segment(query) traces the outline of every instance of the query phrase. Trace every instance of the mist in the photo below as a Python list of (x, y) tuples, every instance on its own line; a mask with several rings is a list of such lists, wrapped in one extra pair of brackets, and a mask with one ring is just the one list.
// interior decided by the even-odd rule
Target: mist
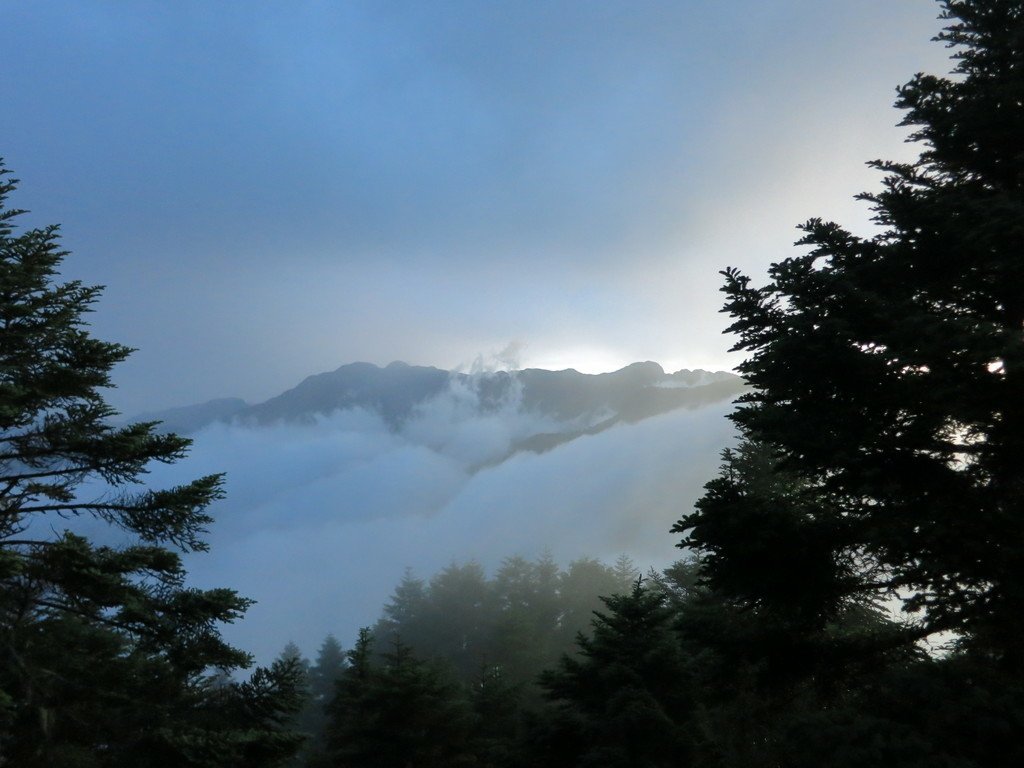
[(668, 528), (688, 509), (715, 468), (719, 451), (732, 441), (727, 403), (673, 412), (577, 438), (543, 453), (519, 452), (505, 458), (515, 441), (531, 434), (559, 432), (584, 426), (521, 410), (515, 386), (497, 407), (480, 410), (475, 388), (453, 383), (441, 395), (421, 404), (401, 427), (389, 427), (377, 414), (360, 408), (338, 411), (305, 424), (279, 423), (267, 426), (216, 424), (196, 433), (189, 458), (175, 465), (155, 467), (147, 480), (151, 487), (162, 487), (213, 472), (226, 472), (226, 498), (209, 510), (216, 520), (209, 533), (210, 552), (188, 556), (189, 579), (197, 587), (229, 586), (258, 601), (242, 621), (225, 629), (225, 637), (266, 662), (290, 640), (311, 650), (330, 632), (349, 643), (360, 626), (372, 624), (407, 566), (424, 577), (455, 561), (475, 560), (491, 572), (508, 555), (534, 557), (547, 550), (562, 564), (585, 555), (611, 560), (626, 553), (643, 568), (665, 566), (679, 554)]

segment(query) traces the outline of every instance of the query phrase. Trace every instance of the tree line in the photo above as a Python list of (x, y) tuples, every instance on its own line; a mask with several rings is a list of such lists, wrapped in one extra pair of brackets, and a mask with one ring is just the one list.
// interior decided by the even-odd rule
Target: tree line
[[(732, 416), (741, 437), (698, 503), (672, 528), (688, 557), (665, 573), (608, 589), (602, 606), (565, 656), (584, 614), (549, 602), (563, 576), (551, 562), (508, 561), (500, 590), (464, 565), (422, 583), (406, 578), (376, 628), (365, 630), (317, 691), (323, 735), (303, 753), (298, 723), (315, 689), (295, 652), (242, 678), (252, 659), (223, 641), (217, 627), (241, 617), (249, 602), (231, 590), (188, 587), (180, 554), (205, 548), (206, 507), (222, 493), (220, 476), (157, 491), (142, 483), (148, 463), (177, 461), (189, 442), (144, 423), (117, 427), (103, 396), (112, 368), (132, 350), (90, 337), (86, 320), (101, 289), (60, 278), (61, 251), (56, 226), (14, 233), (17, 211), (4, 203), (16, 185), (0, 167), (0, 750), (0, 766), (274, 766), (314, 759), (333, 766), (542, 765), (846, 766), (1014, 766), (1024, 763), (1024, 634), (1024, 150), (1024, 1), (943, 0), (941, 41), (952, 49), (956, 66), (950, 78), (919, 74), (898, 90), (897, 106), (921, 151), (914, 163), (872, 162), (883, 177), (880, 191), (860, 196), (874, 212), (875, 234), (861, 238), (835, 223), (813, 219), (804, 224), (799, 254), (772, 265), (762, 286), (732, 268), (724, 271), (726, 305), (749, 388)], [(114, 531), (99, 543), (85, 534), (84, 519)]]
[[(466, 750), (509, 751), (521, 734), (521, 720), (536, 709), (542, 695), (537, 680), (543, 671), (556, 665), (561, 657), (575, 652), (579, 633), (589, 628), (595, 610), (603, 606), (600, 596), (629, 591), (641, 573), (626, 555), (610, 566), (591, 558), (580, 558), (562, 570), (548, 554), (532, 562), (518, 556), (507, 558), (489, 579), (479, 563), (452, 564), (424, 582), (407, 572), (394, 591), (375, 626), (364, 630), (352, 651), (345, 655), (333, 634), (325, 639), (313, 664), (291, 643), (281, 652), (280, 661), (296, 660), (305, 674), (306, 703), (294, 723), (310, 739), (305, 752), (311, 765), (331, 764), (327, 758), (342, 748), (354, 750), (351, 737), (338, 735), (358, 722), (365, 732), (367, 717), (342, 704), (344, 689), (351, 700), (356, 680), (363, 684), (359, 699), (363, 707), (371, 697), (381, 706), (400, 683), (388, 677), (393, 671), (404, 684), (434, 698), (420, 700), (426, 713), (441, 711), (436, 702), (443, 698), (458, 714), (440, 720), (470, 729), (446, 740)], [(377, 740), (388, 741), (386, 733), (395, 723), (391, 721), (377, 732)], [(430, 740), (439, 740), (439, 725), (430, 729)]]

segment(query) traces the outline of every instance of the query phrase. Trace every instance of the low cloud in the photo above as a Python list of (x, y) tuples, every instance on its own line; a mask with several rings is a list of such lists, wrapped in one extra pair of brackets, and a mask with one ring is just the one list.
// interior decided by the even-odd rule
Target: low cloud
[(421, 407), (401, 429), (391, 429), (373, 413), (360, 410), (339, 411), (312, 424), (263, 426), (217, 425), (197, 433), (190, 457), (179, 464), (154, 470), (149, 480), (157, 487), (215, 471), (227, 472), (227, 498), (211, 509), (217, 521), (210, 533), (211, 552), (188, 558), (191, 581), (198, 586), (230, 586), (257, 601), (243, 622), (228, 628), (225, 635), (266, 662), (290, 639), (310, 654), (329, 631), (349, 643), (359, 626), (372, 623), (407, 565), (425, 578), (454, 560), (475, 559), (489, 569), (511, 554), (534, 556), (547, 549), (562, 563), (584, 555), (611, 558), (624, 551), (644, 566), (666, 564), (678, 554), (668, 529), (693, 503), (718, 462), (718, 453), (732, 438), (725, 403), (695, 411), (681, 410), (577, 439), (542, 454), (520, 453), (486, 469), (474, 469), (507, 454), (514, 441), (532, 433), (558, 431), (566, 426), (521, 410), (515, 392), (496, 409), (480, 411), (473, 386), (455, 387)]

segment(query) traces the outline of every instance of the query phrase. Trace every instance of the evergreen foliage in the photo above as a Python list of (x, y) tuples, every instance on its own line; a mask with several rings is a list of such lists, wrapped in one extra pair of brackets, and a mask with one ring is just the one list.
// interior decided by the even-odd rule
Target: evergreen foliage
[(474, 725), (471, 737), (477, 764), (486, 768), (511, 768), (522, 764), (523, 743), (526, 736), (526, 722), (522, 686), (511, 682), (501, 664), (482, 664), (479, 675), (469, 691), (469, 700), (474, 718)]
[[(1018, 0), (949, 0), (941, 4), (948, 27), (938, 38), (955, 50), (956, 68), (949, 79), (920, 74), (900, 89), (897, 103), (922, 150), (916, 163), (873, 162), (885, 175), (881, 192), (860, 196), (871, 205), (879, 232), (860, 238), (834, 223), (813, 219), (803, 226), (805, 253), (771, 265), (768, 284), (758, 287), (736, 270), (725, 271), (726, 308), (746, 359), (739, 368), (752, 386), (733, 416), (743, 438), (694, 510), (673, 528), (701, 558), (702, 597), (692, 604), (679, 627), (690, 648), (703, 654), (705, 679), (730, 686), (732, 695), (703, 702), (701, 760), (723, 765), (1009, 766), (1024, 760), (1019, 740), (1005, 738), (1024, 720), (1024, 590), (1019, 574), (1024, 572), (1024, 281), (1024, 4)], [(924, 641), (946, 642), (946, 654), (932, 655)], [(901, 621), (887, 620), (883, 608), (902, 607)]]
[[(604, 604), (598, 594), (628, 591), (638, 572), (630, 559), (621, 557), (614, 568), (585, 557), (562, 571), (548, 554), (532, 562), (520, 557), (508, 557), (490, 579), (477, 563), (448, 566), (427, 582), (405, 572), (374, 631), (364, 628), (342, 667), (317, 661), (310, 676), (315, 681), (319, 665), (334, 669), (334, 695), (326, 706), (325, 725), (319, 731), (305, 713), (300, 720), (315, 746), (302, 758), (310, 767), (382, 765), (374, 760), (408, 760), (415, 764), (460, 764), (505, 768), (534, 763), (543, 758), (538, 745), (547, 738), (550, 713), (536, 679), (564, 653), (574, 653), (580, 640), (578, 628), (589, 628), (595, 609)], [(333, 637), (321, 648), (321, 655), (335, 658)], [(428, 723), (416, 737), (414, 722)], [(409, 719), (409, 728), (397, 725), (403, 717)]]
[(324, 709), (333, 697), (336, 684), (344, 672), (348, 660), (341, 645), (333, 635), (328, 635), (319, 648), (316, 659), (309, 672), (309, 687), (311, 707), (316, 714), (315, 720), (308, 721), (304, 730), (315, 733), (322, 729)]
[[(205, 550), (206, 507), (221, 495), (221, 477), (214, 475), (162, 491), (139, 485), (149, 462), (173, 462), (183, 456), (189, 440), (156, 432), (150, 422), (113, 427), (114, 410), (105, 403), (101, 390), (110, 386), (110, 370), (132, 350), (90, 337), (85, 322), (102, 289), (74, 281), (58, 282), (58, 270), (67, 253), (59, 248), (57, 226), (14, 233), (14, 219), (22, 212), (4, 203), (16, 186), (0, 164), (0, 647), (0, 763), (23, 766), (186, 766), (274, 765), (295, 747), (295, 739), (280, 726), (294, 703), (295, 670), (288, 663), (257, 671), (248, 682), (213, 686), (208, 672), (248, 666), (249, 656), (222, 641), (216, 626), (239, 618), (250, 602), (227, 589), (198, 590), (187, 587), (179, 553)], [(83, 533), (102, 528), (104, 543), (94, 543)]]
[[(155, 434), (151, 423), (117, 428), (99, 392), (128, 349), (90, 339), (82, 323), (99, 290), (55, 281), (61, 258), (54, 227), (13, 236), (13, 212), (0, 208), (0, 733), (0, 764), (32, 766), (266, 766), (285, 763), (335, 768), (462, 766), (694, 766), (700, 768), (859, 766), (983, 768), (1024, 765), (1024, 581), (1024, 59), (1023, 0), (945, 0), (943, 40), (957, 52), (951, 78), (919, 75), (899, 90), (898, 104), (923, 151), (916, 163), (873, 162), (885, 175), (881, 192), (865, 195), (880, 231), (866, 239), (815, 218), (803, 226), (805, 252), (771, 266), (765, 287), (727, 269), (724, 290), (750, 388), (732, 417), (742, 434), (694, 509), (674, 526), (692, 556), (643, 580), (628, 557), (611, 567), (585, 558), (562, 570), (550, 559), (507, 558), (491, 579), (477, 563), (450, 566), (425, 582), (407, 571), (374, 630), (364, 629), (348, 654), (329, 636), (311, 666), (291, 644), (274, 664), (239, 684), (225, 674), (248, 660), (221, 640), (215, 626), (240, 616), (248, 602), (229, 591), (186, 589), (179, 552), (204, 549), (205, 507), (221, 493), (217, 475), (165, 492), (138, 489), (147, 462), (179, 459), (188, 441)], [(86, 517), (120, 531), (124, 545), (95, 544), (77, 524)], [(297, 759), (295, 725), (313, 737)]]
[[(761, 510), (748, 508), (749, 496), (725, 474), (713, 484), (697, 512), (680, 522), (689, 543), (707, 553), (708, 579), (776, 606), (799, 595), (805, 620), (821, 623), (856, 594), (898, 599), (917, 619), (917, 636), (948, 631), (1020, 668), (1024, 591), (1019, 575), (1024, 569), (1024, 333), (1022, 230), (1024, 226), (1024, 5), (1018, 0), (956, 0), (942, 4), (949, 26), (939, 38), (955, 49), (957, 62), (953, 78), (918, 75), (899, 90), (898, 104), (923, 151), (915, 163), (872, 162), (885, 174), (882, 191), (860, 196), (871, 204), (880, 232), (861, 238), (830, 222), (813, 219), (803, 226), (806, 252), (771, 266), (769, 284), (758, 288), (736, 270), (726, 270), (727, 309), (746, 359), (739, 368), (752, 386), (733, 418), (748, 439), (765, 444), (802, 488)], [(742, 548), (757, 549), (766, 534), (785, 560), (799, 553), (801, 589), (782, 583), (774, 596), (756, 594), (766, 588), (763, 560), (744, 562)]]
[(327, 708), (334, 696), (337, 684), (343, 675), (347, 664), (347, 657), (340, 644), (333, 635), (328, 635), (321, 645), (315, 662), (311, 664), (303, 657), (300, 649), (290, 641), (281, 652), (279, 660), (293, 660), (299, 669), (301, 681), (301, 707), (293, 718), (293, 729), (305, 738), (301, 752), (291, 761), (295, 765), (320, 764), (324, 759), (326, 751)]
[(518, 556), (506, 558), (491, 579), (477, 563), (451, 564), (426, 582), (406, 572), (372, 633), (380, 641), (382, 653), (397, 636), (421, 658), (443, 659), (452, 666), (462, 683), (470, 686), (480, 679), (481, 670), (498, 669), (504, 685), (525, 689), (526, 695), (535, 697), (534, 683), (540, 672), (556, 663), (562, 654), (574, 652), (578, 632), (589, 627), (594, 611), (602, 607), (599, 595), (626, 592), (636, 575), (636, 567), (624, 556), (614, 569), (588, 557), (572, 563), (563, 571), (547, 554), (532, 562)]
[(552, 752), (546, 758), (550, 765), (615, 766), (674, 766), (686, 763), (688, 751), (684, 728), (692, 702), (690, 676), (675, 625), (676, 615), (661, 589), (646, 589), (638, 578), (630, 593), (603, 598), (607, 610), (594, 618), (591, 637), (579, 636), (579, 657), (563, 657), (557, 670), (546, 672), (541, 679), (549, 697), (560, 705), (547, 737)]
[(409, 647), (396, 638), (380, 663), (371, 652), (372, 637), (368, 629), (364, 629), (349, 656), (349, 665), (338, 682), (336, 697), (329, 706), (328, 751), (327, 764), (341, 768), (404, 768), (411, 765), (433, 768), (476, 764), (470, 742), (472, 714), (459, 686), (439, 667), (416, 658)]

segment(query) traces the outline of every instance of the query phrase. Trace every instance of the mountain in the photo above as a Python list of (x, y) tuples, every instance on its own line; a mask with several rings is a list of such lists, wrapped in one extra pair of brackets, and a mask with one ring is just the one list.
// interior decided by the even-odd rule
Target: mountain
[(552, 429), (538, 431), (515, 440), (504, 455), (485, 464), (495, 464), (520, 451), (543, 452), (584, 435), (595, 434), (622, 422), (631, 423), (681, 408), (696, 408), (734, 398), (743, 390), (743, 380), (731, 373), (686, 369), (668, 374), (656, 362), (638, 362), (611, 373), (585, 374), (572, 369), (557, 371), (531, 369), (467, 374), (395, 361), (383, 368), (369, 363), (359, 362), (344, 365), (333, 371), (309, 376), (295, 387), (254, 406), (233, 397), (141, 416), (145, 421), (163, 421), (163, 429), (187, 435), (217, 422), (259, 426), (281, 423), (310, 423), (319, 417), (342, 410), (360, 408), (377, 414), (395, 432), (445, 394), (459, 395), (482, 416), (505, 408), (542, 417)]
[(161, 431), (170, 433), (185, 434), (193, 433), (210, 424), (217, 422), (227, 422), (248, 408), (248, 404), (240, 398), (219, 398), (199, 404), (168, 409), (161, 411), (138, 414), (129, 420), (133, 422), (160, 422)]
[(458, 375), (437, 368), (412, 366), (396, 361), (383, 368), (369, 363), (357, 362), (342, 366), (334, 371), (310, 376), (295, 387), (238, 415), (243, 422), (265, 424), (281, 421), (309, 421), (319, 415), (352, 408), (362, 408), (378, 413), (390, 426), (397, 426), (410, 416), (414, 407), (443, 392), (448, 386), (451, 378)]
[(678, 553), (667, 529), (697, 498), (718, 464), (721, 449), (735, 442), (734, 426), (724, 417), (744, 385), (736, 375), (703, 371), (666, 372), (654, 362), (640, 362), (611, 373), (589, 375), (573, 370), (463, 373), (397, 363), (382, 367), (359, 362), (308, 378), (265, 402), (248, 405), (238, 400), (222, 400), (145, 416), (150, 420), (164, 418), (164, 427), (192, 433), (195, 443), (186, 462), (151, 467), (154, 485), (169, 488), (205, 474), (225, 473), (227, 495), (211, 509), (210, 556), (190, 557), (187, 568), (200, 583), (231, 583), (260, 603), (260, 609), (228, 630), (238, 642), (268, 660), (290, 639), (312, 645), (330, 631), (350, 637), (375, 619), (406, 566), (426, 575), (472, 557), (485, 569), (497, 569), (510, 552), (536, 558), (545, 550), (564, 562), (586, 556), (613, 558), (622, 552), (658, 568)]

